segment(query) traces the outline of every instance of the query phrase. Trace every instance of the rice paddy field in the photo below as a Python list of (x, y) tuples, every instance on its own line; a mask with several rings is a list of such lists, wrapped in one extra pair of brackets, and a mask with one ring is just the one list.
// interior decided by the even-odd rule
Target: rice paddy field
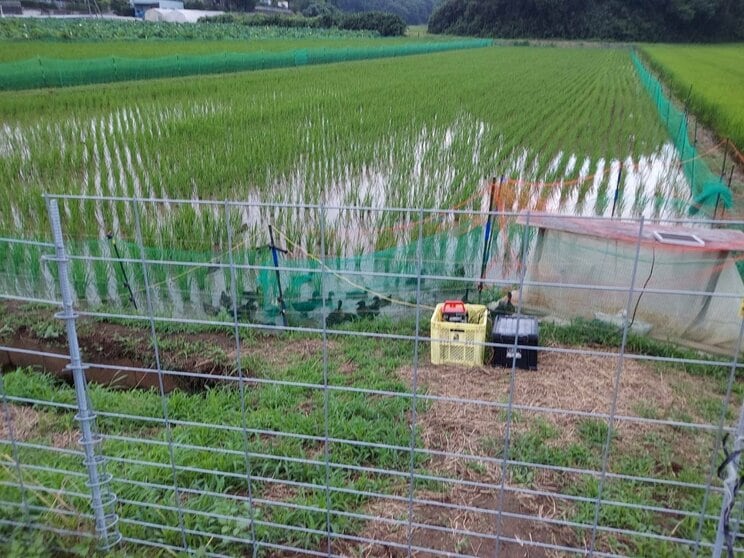
[[(374, 207), (458, 207), (482, 212), (488, 205), (487, 182), (500, 175), (511, 181), (500, 197), (503, 210), (536, 209), (588, 215), (609, 215), (621, 165), (623, 169), (616, 212), (620, 215), (672, 216), (684, 214), (691, 192), (656, 112), (636, 78), (627, 50), (492, 47), (447, 53), (227, 75), (0, 94), (0, 157), (0, 182), (16, 195), (0, 197), (0, 229), (3, 235), (37, 239), (49, 238), (43, 193), (59, 193), (173, 199), (232, 199), (258, 203), (317, 203)], [(191, 252), (187, 259), (210, 261), (214, 247), (226, 244), (223, 210), (202, 211), (188, 204), (162, 204), (146, 208), (144, 238), (147, 247)], [(349, 211), (329, 217), (326, 254), (347, 259), (411, 244), (416, 227), (400, 227), (399, 213)], [(108, 254), (104, 236), (111, 231), (117, 239), (134, 241), (132, 206), (126, 203), (72, 202), (65, 206), (65, 230), (74, 240), (94, 243), (80, 249), (87, 253)], [(294, 212), (256, 208), (235, 213), (235, 242), (247, 247), (267, 245), (266, 228), (269, 221), (305, 250), (318, 241), (317, 220), (312, 228)], [(79, 296), (95, 301), (115, 299), (108, 270), (80, 269)], [(20, 247), (8, 274), (22, 293), (30, 283), (46, 288), (37, 276), (28, 278), (26, 247)], [(426, 228), (427, 237), (457, 223), (451, 220)], [(464, 259), (475, 262), (478, 240)], [(193, 287), (188, 280), (177, 288), (190, 293)]]
[[(623, 161), (650, 161), (664, 158), (665, 136), (651, 105), (641, 93), (626, 52), (554, 49), (487, 48), (476, 51), (237, 75), (4, 94), (0, 97), (2, 121), (3, 184), (24, 193), (15, 199), (4, 198), (3, 216), (16, 215), (19, 220), (3, 220), (3, 231), (18, 225), (27, 232), (44, 232), (44, 223), (38, 222), (29, 230), (37, 212), (27, 204), (41, 191), (170, 197), (257, 197), (263, 201), (318, 200), (321, 195), (350, 203), (365, 200), (365, 188), (343, 187), (347, 174), (352, 181), (379, 180), (378, 203), (406, 205), (411, 202), (445, 206), (471, 194), (485, 178), (503, 173), (537, 180), (572, 179)], [(75, 225), (90, 232), (91, 219), (83, 219)], [(292, 180), (292, 193), (285, 185)]]
[[(8, 41), (0, 41), (0, 63), (25, 60), (36, 57), (49, 57), (57, 59), (86, 59), (116, 56), (131, 58), (153, 58), (174, 55), (186, 56), (204, 54), (252, 52), (277, 52), (308, 48), (373, 47), (387, 45), (408, 44), (419, 41), (414, 38), (390, 38), (368, 37), (360, 33), (330, 37), (326, 34), (305, 38), (275, 37), (258, 37), (251, 40), (232, 39), (228, 40), (178, 40), (166, 39), (150, 41), (122, 40), (117, 41), (65, 42), (36, 41), (30, 42)], [(432, 41), (432, 37), (428, 37), (426, 41)], [(49, 56), (52, 49), (54, 56)]]
[[(408, 468), (422, 476), (410, 484), (424, 503), (411, 510), (411, 518), (465, 534), (446, 541), (417, 526), (412, 542), (447, 552), (493, 555), (492, 542), (469, 532), (493, 533), (497, 503), (489, 486), (503, 480), (529, 497), (507, 499), (507, 508), (529, 519), (507, 525), (506, 534), (523, 538), (527, 523), (542, 522), (529, 535), (546, 542), (586, 548), (588, 528), (598, 522), (597, 550), (637, 556), (684, 556), (690, 549), (680, 539), (713, 539), (720, 501), (690, 487), (707, 481), (714, 438), (708, 430), (653, 424), (664, 420), (701, 425), (734, 418), (720, 401), (740, 402), (742, 386), (727, 384), (728, 366), (668, 363), (668, 359), (701, 359), (701, 353), (629, 334), (629, 351), (661, 359), (630, 363), (628, 381), (618, 388), (618, 413), (631, 418), (610, 437), (608, 423), (591, 417), (609, 406), (621, 339), (617, 328), (596, 322), (545, 325), (540, 343), (558, 350), (540, 362), (547, 374), (519, 376), (514, 385), (495, 369), (475, 368), (463, 383), (461, 367), (432, 367), (421, 357), (421, 386), (411, 376), (419, 351), (397, 336), (421, 333), (412, 319), (351, 320), (345, 327), (363, 335), (322, 337), (305, 331), (271, 336), (247, 326), (277, 318), (266, 270), (232, 276), (217, 264), (267, 265), (268, 224), (289, 252), (282, 265), (309, 266), (319, 250), (337, 270), (402, 272), (475, 278), (483, 245), (483, 219), (452, 214), (451, 208), (485, 213), (495, 177), (502, 211), (543, 210), (572, 215), (668, 218), (687, 216), (692, 194), (673, 145), (626, 49), (489, 47), (443, 53), (232, 74), (0, 93), (0, 293), (7, 297), (56, 298), (55, 271), (41, 260), (42, 248), (6, 240), (50, 240), (45, 193), (112, 197), (59, 200), (77, 307), (88, 312), (78, 323), (83, 351), (103, 362), (153, 371), (154, 358), (173, 371), (173, 390), (166, 398), (146, 383), (128, 391), (111, 382), (90, 387), (121, 516), (120, 528), (127, 540), (113, 555), (142, 554), (142, 540), (161, 545), (148, 555), (165, 556), (183, 549), (232, 555), (250, 551), (248, 540), (261, 540), (257, 555), (275, 556), (284, 545), (317, 553), (359, 554), (358, 533), (404, 549)], [(0, 496), (12, 503), (27, 497), (31, 517), (52, 529), (86, 529), (90, 521), (83, 466), (75, 450), (74, 392), (56, 377), (15, 365), (2, 376), (7, 424), (15, 425), (28, 486), (18, 488), (10, 454), (0, 460)], [(29, 342), (40, 351), (64, 350), (64, 334), (45, 306), (5, 303), (0, 306), (0, 343)], [(146, 281), (139, 258), (149, 260), (152, 301), (158, 315), (202, 319), (200, 325), (159, 321), (150, 338), (141, 321), (97, 316), (96, 311), (116, 310), (139, 319), (122, 287), (109, 235), (117, 242), (141, 311)], [(83, 538), (7, 531), (9, 554), (23, 555), (28, 549), (89, 555), (93, 545)], [(319, 305), (317, 276), (284, 272), (285, 299), (297, 320), (308, 319), (303, 303)], [(530, 241), (528, 229), (512, 221), (498, 224), (499, 277), (515, 276), (511, 250)], [(264, 315), (241, 316), (243, 329), (226, 328), (225, 291), (265, 296)], [(443, 294), (412, 276), (392, 285), (404, 303), (420, 289), (426, 302)], [(594, 508), (605, 441), (612, 447), (605, 503)], [(502, 402), (513, 399), (528, 410), (513, 413), (514, 433), (506, 432)], [(90, 44), (60, 45), (60, 55), (81, 58), (96, 54)], [(468, 403), (411, 400), (406, 395), (416, 390)], [(160, 45), (131, 43), (131, 56), (153, 56)], [(430, 218), (384, 208), (445, 208)], [(503, 446), (510, 434), (515, 465), (502, 469)], [(128, 43), (95, 44), (99, 53), (118, 54)], [(450, 492), (451, 481), (463, 479), (478, 490)], [(345, 37), (342, 44), (374, 47), (373, 39)], [(535, 407), (574, 410), (576, 415), (538, 414)], [(20, 505), (0, 508), (2, 521), (19, 516)], [(601, 351), (590, 358), (566, 353), (565, 347)], [(540, 469), (547, 465), (579, 469), (575, 476)], [(563, 493), (568, 499), (534, 496), (537, 489)], [(411, 411), (421, 414), (420, 430), (410, 433)], [(228, 198), (254, 205), (199, 204)], [(6, 60), (22, 56), (20, 43), (9, 47)], [(459, 516), (457, 505), (487, 511)], [(192, 267), (174, 269), (164, 263), (175, 258)], [(682, 510), (681, 519), (664, 515), (666, 507)], [(326, 277), (338, 294), (350, 287)], [(187, 43), (161, 43), (171, 54)], [(371, 555), (390, 555), (391, 549), (380, 544)], [(301, 44), (279, 38), (270, 48)], [(659, 477), (659, 484), (641, 484), (642, 477)], [(323, 204), (312, 211), (291, 204)], [(208, 43), (188, 43), (194, 54)], [(416, 257), (417, 238), (427, 252)], [(242, 374), (251, 381), (244, 398)], [(369, 333), (389, 335), (383, 343)]]
[(744, 43), (724, 45), (647, 45), (642, 48), (657, 70), (661, 72), (680, 100), (686, 102), (691, 110), (705, 123), (713, 128), (720, 136), (730, 138), (736, 145), (740, 152), (744, 150), (744, 69)]

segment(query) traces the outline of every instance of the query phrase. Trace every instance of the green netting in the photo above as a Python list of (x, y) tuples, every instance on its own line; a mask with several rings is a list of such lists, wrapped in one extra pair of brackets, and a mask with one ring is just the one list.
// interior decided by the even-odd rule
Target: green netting
[(391, 45), (375, 47), (327, 48), (293, 50), (281, 52), (224, 53), (212, 55), (176, 56), (134, 59), (117, 57), (75, 60), (63, 60), (40, 57), (23, 61), (0, 64), (0, 90), (16, 90), (46, 87), (60, 87), (131, 80), (151, 79), (206, 74), (213, 74), (319, 64), (420, 54), (492, 46), (493, 40), (463, 40), (456, 41)]
[[(270, 249), (233, 252), (236, 288), (244, 314), (241, 318), (271, 324), (280, 314), (279, 291), (280, 283), (287, 314), (294, 320), (307, 320), (320, 324), (322, 315), (340, 306), (347, 315), (358, 317), (360, 301), (375, 309), (375, 297), (382, 299), (377, 304), (390, 307), (385, 313), (407, 313), (413, 308), (419, 291), (419, 300), (425, 305), (433, 306), (444, 298), (455, 296), (460, 299), (468, 287), (476, 298), (472, 282), (426, 279), (418, 284), (416, 277), (419, 267), (419, 242), (407, 240), (387, 249), (349, 257), (333, 256), (322, 258), (302, 247), (300, 239), (277, 238), (277, 243), (290, 248), (290, 254), (278, 256), (279, 271), (278, 276)], [(161, 303), (159, 311), (166, 314), (183, 315), (182, 305), (192, 305), (192, 310), (213, 315), (231, 311), (230, 297), (232, 281), (229, 253), (164, 252), (148, 247), (146, 257), (151, 260), (175, 260), (223, 264), (212, 269), (153, 264), (149, 266), (150, 280)], [(484, 226), (467, 223), (449, 230), (424, 237), (420, 243), (422, 274), (443, 277), (478, 277), (484, 244)], [(137, 299), (144, 291), (144, 278), (139, 265), (140, 269), (132, 269), (130, 280)], [(134, 259), (138, 246), (125, 244), (123, 248)], [(119, 277), (116, 284), (122, 302), (127, 298)], [(82, 296), (82, 288), (75, 289)]]
[[(355, 312), (360, 299), (370, 304), (376, 295), (402, 311), (415, 305), (417, 290), (423, 303), (431, 306), (441, 299), (450, 296), (462, 297), (470, 284), (462, 281), (425, 279), (419, 286), (416, 277), (418, 270), (418, 242), (404, 242), (387, 249), (347, 258), (339, 257), (318, 258), (316, 254), (300, 253), (299, 258), (281, 258), (280, 266), (315, 271), (282, 272), (281, 277), (286, 301), (290, 310), (305, 314), (307, 309), (315, 310), (313, 304), (324, 290), (331, 293), (325, 303), (336, 306), (340, 300), (345, 312)], [(477, 277), (484, 247), (484, 231), (482, 226), (464, 226), (423, 238), (421, 242), (421, 266), (423, 275), (446, 277)], [(265, 294), (264, 303), (268, 305), (274, 304), (278, 294), (276, 275), (270, 268), (259, 272), (256, 277), (259, 290)], [(271, 267), (271, 258), (268, 254), (262, 264)]]
[[(118, 257), (112, 243), (106, 239), (68, 242), (67, 249), (71, 256), (70, 279), (77, 302), (83, 308), (127, 309), (147, 310), (147, 285), (154, 310), (158, 315), (176, 318), (220, 315), (231, 320), (234, 281), (242, 320), (258, 323), (274, 323), (280, 318), (279, 289), (280, 283), (289, 319), (322, 323), (322, 317), (340, 306), (350, 319), (365, 313), (363, 302), (375, 312), (386, 306), (383, 315), (412, 313), (418, 298), (425, 308), (452, 297), (461, 298), (469, 288), (472, 302), (478, 298), (474, 278), (480, 277), (485, 231), (481, 223), (469, 219), (440, 229), (418, 241), (416, 231), (388, 249), (347, 257), (331, 256), (320, 258), (318, 253), (304, 246), (308, 239), (277, 237), (277, 242), (291, 251), (278, 256), (279, 277), (269, 248), (227, 250), (225, 246), (204, 252), (146, 247), (143, 254), (148, 262), (146, 278), (140, 260), (142, 255), (138, 244), (117, 241)], [(0, 254), (8, 257), (4, 264), (0, 263), (0, 292), (20, 297), (32, 294), (54, 297), (56, 289), (54, 276), (28, 264), (40, 255), (24, 246), (7, 246), (0, 243)], [(502, 264), (510, 257), (502, 252), (502, 241), (519, 244), (524, 228), (513, 222), (506, 230), (496, 232), (498, 242), (491, 242), (493, 261)], [(431, 277), (418, 282), (419, 265), (422, 273)], [(497, 298), (499, 293), (486, 293), (484, 297)]]
[[(490, 242), (481, 216), (455, 218), (445, 212), (401, 224), (391, 247), (375, 251), (371, 245), (354, 255), (321, 257), (322, 249), (316, 237), (301, 231), (286, 235), (274, 226), (275, 242), (289, 251), (278, 255), (276, 266), (265, 233), (240, 233), (232, 251), (219, 239), (211, 249), (190, 250), (147, 247), (142, 250), (137, 243), (118, 241), (115, 245), (107, 239), (66, 242), (70, 256), (69, 275), (78, 308), (146, 316), (151, 307), (156, 316), (180, 320), (185, 318), (227, 323), (233, 321), (233, 293), (237, 293), (237, 314), (242, 323), (281, 325), (280, 285), (288, 325), (320, 326), (326, 318), (331, 325), (377, 317), (412, 317), (419, 308), (426, 316), (442, 300), (469, 298), (470, 302), (490, 303), (503, 295), (503, 289), (516, 288), (524, 272), (528, 287), (521, 292), (523, 304), (565, 319), (577, 317), (616, 316), (627, 306), (627, 287), (638, 251), (632, 236), (601, 234), (609, 221), (582, 222), (579, 235), (535, 224), (528, 227), (512, 217), (493, 221)], [(653, 243), (643, 245), (637, 272), (657, 293), (645, 294), (637, 315), (639, 322), (689, 340), (728, 347), (739, 335), (738, 307), (729, 304), (723, 294), (741, 293), (744, 286), (730, 254), (716, 250), (684, 250)], [(41, 258), (43, 251), (39, 247), (0, 242), (0, 293), (15, 298), (36, 297), (58, 300), (56, 266)], [(477, 289), (481, 277), (499, 280), (500, 287)], [(665, 289), (700, 295), (666, 294)], [(601, 297), (596, 296), (597, 288), (607, 291)], [(140, 258), (147, 259), (146, 274)]]
[(700, 155), (695, 145), (691, 142), (688, 127), (687, 114), (676, 107), (669, 97), (665, 95), (661, 84), (644, 65), (634, 51), (631, 55), (640, 80), (654, 102), (661, 118), (680, 156), (685, 174), (691, 186), (693, 198), (690, 208), (690, 214), (694, 214), (704, 208), (714, 209), (719, 203), (727, 208), (731, 208), (733, 201), (731, 192), (718, 175), (712, 172)]

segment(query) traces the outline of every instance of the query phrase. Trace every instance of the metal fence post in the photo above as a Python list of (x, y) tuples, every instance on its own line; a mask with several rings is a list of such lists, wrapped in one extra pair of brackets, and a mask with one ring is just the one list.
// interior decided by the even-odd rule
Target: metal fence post
[[(500, 555), (501, 549), (506, 486), (506, 480), (509, 473), (508, 467), (510, 450), (512, 442), (512, 424), (514, 420), (514, 400), (516, 389), (517, 361), (516, 355), (519, 342), (519, 335), (515, 335), (514, 342), (512, 348), (513, 354), (510, 375), (506, 413), (506, 423), (504, 431), (504, 443), (503, 458), (501, 462), (501, 475), (498, 500), (498, 507), (496, 541), (494, 554), (496, 558)], [(519, 274), (519, 293), (516, 312), (517, 320), (516, 328), (518, 332), (523, 307), (524, 291), (527, 267), (527, 249), (529, 242), (528, 237), (530, 225), (531, 212), (527, 210), (525, 224), (521, 240), (520, 259), (521, 269), (518, 268)], [(493, 214), (493, 209), (489, 209), (490, 213)]]
[[(643, 235), (645, 223), (645, 217), (641, 216), (639, 224), (638, 235), (636, 241), (634, 259), (623, 324), (622, 335), (613, 383), (613, 392), (607, 424), (608, 428), (604, 443), (601, 471), (598, 480), (597, 496), (595, 501), (593, 523), (589, 548), (589, 558), (593, 557), (596, 552), (597, 534), (601, 520), (601, 507), (608, 475), (609, 459), (612, 447), (622, 377), (631, 322), (635, 315), (631, 319), (631, 310), (634, 296), (637, 290), (636, 284), (643, 240)], [(641, 297), (645, 285), (641, 290)]]
[(108, 486), (112, 479), (111, 474), (106, 472), (106, 458), (96, 450), (103, 438), (96, 432), (96, 415), (92, 408), (88, 397), (85, 371), (87, 367), (82, 364), (76, 328), (77, 315), (74, 311), (72, 291), (68, 273), (68, 259), (64, 243), (57, 200), (52, 199), (47, 202), (55, 249), (55, 257), (49, 258), (58, 263), (59, 281), (63, 310), (55, 314), (55, 318), (65, 321), (70, 358), (70, 363), (66, 368), (72, 372), (78, 409), (78, 413), (75, 417), (80, 424), (81, 436), (79, 443), (83, 448), (85, 456), (84, 461), (88, 475), (87, 485), (90, 490), (91, 504), (94, 514), (99, 548), (104, 551), (110, 549), (122, 539), (118, 529), (118, 516), (115, 512), (117, 498)]
[(416, 484), (415, 472), (416, 468), (417, 405), (418, 398), (419, 348), (421, 337), (421, 301), (423, 266), (423, 237), (424, 213), (423, 204), (419, 210), (418, 236), (416, 250), (416, 284), (415, 335), (412, 376), (411, 407), (411, 433), (409, 445), (410, 456), (409, 471), (409, 485), (407, 519), (407, 558), (413, 557), (414, 507)]
[(719, 449), (723, 437), (726, 424), (726, 419), (733, 394), (733, 388), (736, 377), (740, 351), (744, 337), (744, 320), (742, 320), (739, 332), (737, 343), (734, 349), (726, 390), (713, 444), (710, 465), (705, 487), (705, 491), (701, 508), (695, 540), (696, 541), (693, 553), (693, 558), (697, 558), (700, 551), (703, 530), (708, 504), (712, 490), (713, 478), (716, 472), (719, 453)]
[[(712, 555), (713, 558), (720, 558), (722, 554), (724, 545), (726, 543), (730, 512), (734, 510), (736, 499), (736, 492), (740, 477), (739, 471), (740, 467), (740, 453), (744, 448), (744, 404), (742, 404), (738, 421), (731, 454), (733, 456), (725, 470), (727, 474), (723, 487), (724, 491), (720, 514), (717, 529), (715, 543)], [(738, 351), (732, 364), (735, 371), (737, 365), (738, 357)]]

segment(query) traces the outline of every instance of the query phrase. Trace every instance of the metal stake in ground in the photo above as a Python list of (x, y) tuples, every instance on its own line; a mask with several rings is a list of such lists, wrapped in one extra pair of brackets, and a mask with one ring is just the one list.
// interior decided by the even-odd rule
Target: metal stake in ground
[[(486, 270), (488, 261), (493, 215), (493, 204), (495, 196), (496, 184), (495, 176), (492, 180), (489, 199), (488, 214), (485, 231), (484, 244), (481, 267), (480, 278), (480, 282), (478, 286), (479, 296), (479, 302), (480, 304), (481, 294), (483, 289)], [(503, 182), (503, 175), (502, 177), (500, 182)]]
[(110, 240), (115, 252), (124, 281), (124, 285), (127, 289), (129, 293), (131, 302), (136, 310), (138, 309), (134, 295), (130, 285), (126, 271), (123, 265), (119, 251), (115, 240), (114, 239), (113, 233), (109, 232), (106, 236)]
[(286, 309), (284, 301), (279, 269), (278, 256), (277, 252), (280, 251), (286, 254), (286, 250), (279, 248), (275, 245), (273, 233), (273, 226), (269, 224), (270, 247), (272, 254), (273, 262), (275, 269), (276, 279), (278, 290), (278, 301), (280, 305), (282, 318), (284, 327), (288, 327), (288, 323), (286, 313)]
[(695, 165), (697, 157), (696, 152), (697, 145), (698, 141), (697, 142), (698, 128), (698, 122), (695, 118), (694, 137), (693, 144), (693, 148), (691, 170), (692, 180), (691, 178), (693, 188), (696, 182), (695, 177), (696, 177), (695, 172)]
[[(730, 170), (728, 182), (727, 184), (729, 191), (732, 191), (732, 182), (733, 176), (735, 169), (735, 165), (732, 164)], [(720, 219), (723, 220), (726, 207), (725, 203), (721, 209), (721, 212)]]
[(618, 200), (619, 192), (622, 176), (622, 172), (623, 168), (621, 162), (619, 169), (616, 187), (613, 200), (613, 204), (612, 208), (611, 217), (614, 218), (616, 206)]
[(57, 200), (53, 199), (48, 202), (48, 209), (56, 252), (53, 260), (57, 262), (59, 271), (59, 281), (63, 310), (54, 316), (65, 322), (70, 356), (70, 363), (67, 368), (72, 372), (76, 396), (76, 400), (79, 411), (75, 418), (80, 422), (81, 436), (79, 443), (83, 448), (85, 457), (84, 462), (88, 472), (88, 484), (91, 494), (91, 506), (94, 512), (96, 531), (100, 548), (107, 551), (122, 539), (117, 527), (118, 517), (114, 512), (117, 497), (107, 488), (113, 476), (105, 472), (105, 458), (96, 452), (96, 447), (101, 441), (101, 436), (95, 433), (95, 425), (96, 415), (91, 408), (87, 394), (86, 378), (79, 348), (76, 326), (77, 315), (74, 311), (72, 291), (68, 273), (68, 260), (64, 244)]

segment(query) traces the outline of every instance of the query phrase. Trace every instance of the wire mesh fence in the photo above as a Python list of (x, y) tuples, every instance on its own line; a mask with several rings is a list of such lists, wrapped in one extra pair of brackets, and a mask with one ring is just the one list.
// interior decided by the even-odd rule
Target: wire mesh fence
[[(741, 506), (734, 506), (742, 426), (736, 421), (744, 393), (738, 373), (744, 323), (738, 313), (744, 291), (736, 265), (744, 236), (732, 222), (589, 219), (486, 211), (342, 207), (338, 206), (58, 196), (48, 198), (52, 242), (35, 242), (39, 267), (17, 265), (39, 284), (38, 296), (19, 296), (4, 285), (0, 338), (2, 437), (0, 532), (9, 551), (35, 544), (87, 553), (94, 548), (140, 554), (382, 556), (718, 555), (744, 550), (739, 533)], [(166, 205), (185, 205), (222, 217), (207, 241), (214, 247), (210, 258), (153, 258), (147, 240)], [(494, 315), (481, 339), (466, 341), (435, 337), (429, 323), (436, 304), (447, 298), (492, 305), (493, 313), (512, 312), (517, 324), (538, 321), (539, 337), (491, 337), (492, 323), (507, 319)], [(130, 217), (109, 250), (91, 253), (83, 239), (66, 237), (68, 206), (87, 202)], [(335, 254), (334, 215), (384, 212), (396, 224), (391, 247), (362, 235), (357, 258)], [(476, 366), (432, 365), (432, 344), (484, 347), (485, 361)], [(303, 235), (272, 227), (281, 211), (306, 224)], [(166, 248), (177, 257), (204, 240), (185, 236)], [(450, 240), (432, 234), (447, 220), (458, 224)], [(523, 366), (528, 354), (536, 356), (536, 369)], [(501, 297), (512, 291), (511, 308)]]

